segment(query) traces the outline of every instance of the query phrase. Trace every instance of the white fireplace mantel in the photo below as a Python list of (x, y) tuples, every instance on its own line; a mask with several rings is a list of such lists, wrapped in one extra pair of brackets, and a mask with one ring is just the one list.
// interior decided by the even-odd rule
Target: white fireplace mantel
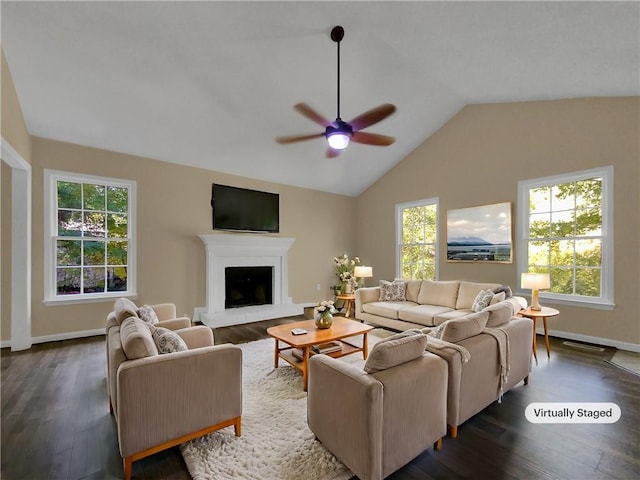
[[(206, 311), (200, 314), (200, 321), (213, 328), (301, 314), (303, 309), (302, 305), (293, 304), (288, 294), (288, 273), (287, 254), (295, 239), (291, 238), (244, 234), (204, 234), (199, 236), (205, 246), (206, 260)], [(273, 304), (253, 306), (225, 309), (225, 268), (238, 266), (271, 266), (273, 270)]]

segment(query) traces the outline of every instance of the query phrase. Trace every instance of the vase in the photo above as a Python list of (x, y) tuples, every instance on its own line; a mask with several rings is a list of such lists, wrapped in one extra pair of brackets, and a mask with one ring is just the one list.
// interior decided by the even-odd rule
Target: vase
[(345, 286), (345, 294), (352, 294), (353, 292), (353, 287), (351, 283), (349, 281)]
[(317, 315), (315, 320), (315, 324), (318, 329), (327, 329), (331, 327), (333, 320), (333, 315), (328, 312), (324, 312), (326, 313), (321, 313)]

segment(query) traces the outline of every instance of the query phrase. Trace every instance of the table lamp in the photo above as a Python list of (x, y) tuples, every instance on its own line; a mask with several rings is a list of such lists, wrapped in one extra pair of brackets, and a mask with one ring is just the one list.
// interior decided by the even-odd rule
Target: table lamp
[(368, 266), (355, 266), (354, 271), (354, 277), (356, 277), (356, 279), (363, 279), (362, 286), (364, 287), (365, 285), (365, 281), (364, 279), (369, 278), (373, 276), (372, 271), (372, 267)]
[(539, 311), (542, 308), (539, 303), (539, 290), (548, 289), (550, 288), (550, 278), (549, 274), (543, 273), (522, 273), (521, 278), (521, 287), (525, 289), (532, 289), (532, 299), (530, 309)]

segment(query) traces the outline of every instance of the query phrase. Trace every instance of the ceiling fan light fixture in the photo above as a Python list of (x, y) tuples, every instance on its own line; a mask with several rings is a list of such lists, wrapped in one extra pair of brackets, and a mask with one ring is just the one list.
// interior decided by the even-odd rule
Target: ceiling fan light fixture
[(353, 132), (352, 128), (345, 122), (337, 119), (335, 123), (326, 127), (325, 137), (331, 149), (340, 150), (344, 149), (349, 145)]
[(326, 137), (329, 145), (332, 149), (341, 150), (345, 148), (349, 145), (350, 139), (350, 135), (340, 132), (335, 132)]

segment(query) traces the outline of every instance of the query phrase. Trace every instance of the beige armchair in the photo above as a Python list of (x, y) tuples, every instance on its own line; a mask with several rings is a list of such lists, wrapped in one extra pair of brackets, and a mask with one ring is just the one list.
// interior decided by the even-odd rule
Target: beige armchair
[(120, 325), (108, 324), (107, 337), (107, 349), (109, 353), (108, 378), (112, 410), (116, 419), (119, 447), (123, 460), (125, 480), (131, 479), (133, 462), (162, 450), (225, 427), (233, 426), (237, 437), (241, 435), (242, 393), (242, 352), (240, 348), (229, 344), (214, 346), (212, 330), (204, 325), (175, 330), (188, 349), (171, 353), (159, 354), (148, 326), (140, 319), (134, 317), (126, 320)]
[(447, 363), (432, 353), (424, 353), (424, 342), (417, 358), (373, 373), (366, 373), (362, 368), (322, 355), (314, 355), (309, 361), (308, 412), (308, 425), (319, 441), (352, 471), (361, 480), (380, 480), (406, 464), (432, 445), (438, 450), (441, 445), (441, 439), (446, 433)]

